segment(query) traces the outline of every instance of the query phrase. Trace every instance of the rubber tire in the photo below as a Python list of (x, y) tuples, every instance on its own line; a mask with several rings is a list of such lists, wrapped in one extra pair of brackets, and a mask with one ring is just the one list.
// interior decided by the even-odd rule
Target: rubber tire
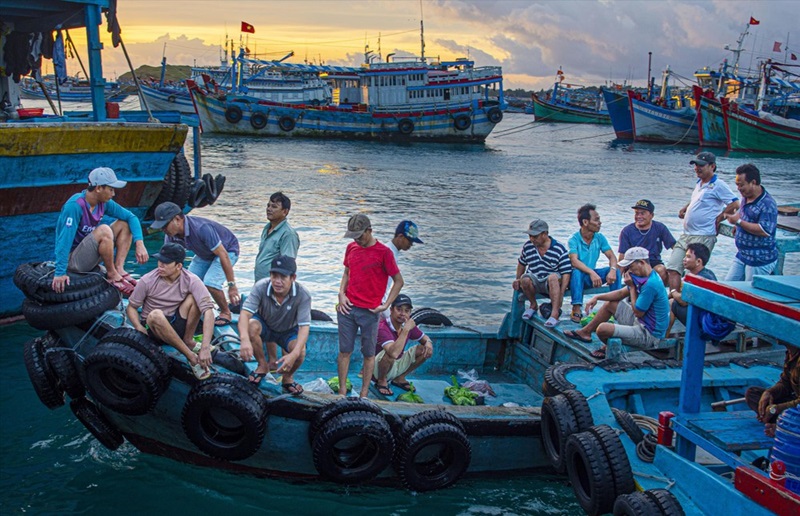
[[(394, 453), (395, 441), (388, 424), (383, 417), (371, 412), (351, 411), (339, 415), (327, 421), (315, 437), (312, 445), (314, 465), (321, 476), (329, 480), (346, 484), (356, 484), (375, 479), (390, 463)], [(340, 446), (355, 438), (357, 443), (347, 448)]]
[(503, 117), (502, 111), (497, 107), (492, 107), (487, 113), (487, 118), (491, 123), (496, 124), (502, 121)]
[(607, 461), (609, 465), (614, 484), (614, 497), (634, 492), (636, 488), (630, 462), (626, 452), (615, 430), (607, 425), (597, 425), (588, 430), (597, 438), (601, 445)]
[(184, 431), (189, 439), (202, 451), (211, 457), (231, 461), (243, 460), (250, 457), (261, 447), (266, 430), (268, 411), (267, 399), (243, 377), (225, 374), (217, 374), (204, 381), (197, 383), (190, 391), (182, 412), (181, 420)]
[(613, 407), (611, 409), (618, 424), (635, 444), (639, 444), (644, 438), (644, 432), (636, 423), (629, 412)]
[(267, 124), (267, 118), (262, 112), (257, 112), (250, 115), (250, 123), (253, 128), (257, 130), (263, 129)]
[(655, 501), (662, 514), (665, 516), (685, 516), (685, 512), (681, 506), (678, 500), (672, 493), (665, 489), (652, 489), (644, 492), (649, 498)]
[(178, 153), (171, 163), (170, 167), (174, 172), (174, 186), (172, 196), (168, 200), (182, 208), (186, 205), (191, 194), (193, 183), (193, 176), (187, 157), (182, 153)]
[(296, 124), (294, 119), (289, 116), (283, 116), (279, 118), (278, 124), (280, 129), (285, 132), (289, 132), (293, 130)]
[(321, 103), (319, 99), (314, 99), (311, 101), (311, 105), (315, 107), (321, 106), (320, 105)]
[(165, 388), (171, 378), (171, 369), (169, 356), (163, 351), (162, 347), (147, 335), (133, 328), (122, 327), (109, 330), (100, 340), (101, 343), (113, 342), (127, 346), (135, 349), (144, 355), (155, 364), (161, 376), (165, 381)]
[(455, 117), (453, 123), (456, 130), (460, 131), (464, 131), (470, 128), (472, 121), (468, 115), (463, 114)]
[(405, 419), (397, 434), (398, 443), (406, 440), (414, 433), (421, 428), (427, 426), (438, 423), (449, 424), (454, 426), (463, 432), (465, 432), (463, 424), (456, 416), (442, 409), (433, 409), (420, 412)]
[(572, 409), (575, 416), (578, 432), (589, 430), (594, 424), (592, 414), (585, 396), (579, 391), (571, 389), (563, 392), (563, 396), (566, 397)]
[(656, 502), (644, 492), (635, 492), (623, 495), (618, 497), (614, 503), (613, 512), (613, 516), (653, 516), (662, 514)]
[(23, 301), (22, 312), (29, 325), (39, 330), (55, 330), (78, 325), (88, 322), (101, 315), (106, 311), (114, 308), (119, 304), (121, 297), (119, 291), (107, 283), (105, 288), (93, 297), (66, 303), (52, 304), (41, 304), (27, 299)]
[(413, 133), (415, 127), (413, 121), (407, 118), (405, 119), (401, 119), (398, 123), (398, 132), (402, 135), (409, 135)]
[(202, 176), (203, 183), (204, 181), (206, 188), (206, 198), (209, 205), (213, 204), (217, 200), (218, 194), (216, 186), (216, 182), (211, 174), (207, 173)]
[(56, 378), (59, 388), (65, 392), (72, 400), (85, 397), (85, 387), (82, 380), (80, 368), (83, 366), (74, 349), (61, 347), (64, 344), (59, 342), (57, 347), (47, 350), (45, 354), (47, 362)]
[(212, 362), (217, 366), (223, 367), (229, 371), (241, 376), (247, 376), (248, 374), (247, 370), (237, 351), (232, 350), (230, 351), (224, 351), (220, 349), (216, 349), (212, 351)]
[(615, 499), (613, 478), (608, 474), (610, 467), (600, 442), (595, 435), (590, 432), (582, 432), (571, 435), (567, 441), (565, 451), (568, 477), (572, 486), (578, 502), (589, 516), (598, 516), (612, 511)]
[(142, 352), (125, 344), (114, 342), (102, 342), (85, 357), (84, 365), (86, 388), (96, 401), (114, 411), (127, 415), (145, 415), (153, 409), (166, 388), (166, 381), (162, 376), (156, 363)]
[(99, 410), (91, 401), (84, 397), (71, 400), (70, 407), (75, 416), (98, 441), (106, 448), (113, 451), (119, 448), (123, 444), (124, 439), (121, 433)]
[(229, 123), (233, 124), (237, 124), (241, 120), (243, 116), (241, 108), (234, 105), (232, 105), (226, 108), (225, 114), (225, 118)]
[(417, 325), (422, 324), (444, 326), (448, 327), (453, 326), (452, 321), (447, 317), (437, 310), (432, 308), (420, 308), (413, 311), (410, 316)]
[(46, 337), (40, 337), (26, 342), (23, 347), (23, 356), (26, 369), (31, 382), (38, 397), (43, 404), (51, 410), (64, 405), (64, 392), (59, 388), (58, 383), (45, 358), (46, 343), (48, 342)]
[(326, 405), (319, 409), (312, 419), (309, 425), (309, 442), (312, 443), (317, 435), (325, 424), (333, 418), (345, 413), (357, 411), (372, 413), (383, 417), (384, 413), (378, 405), (368, 399), (345, 397)]
[(572, 370), (593, 370), (595, 365), (574, 363), (556, 363), (548, 368), (545, 372), (543, 382), (543, 394), (546, 396), (555, 396), (562, 393), (567, 390), (576, 389), (576, 385), (566, 380), (566, 374)]
[(55, 292), (51, 286), (54, 275), (54, 267), (47, 263), (23, 263), (17, 267), (13, 279), (14, 283), (28, 298), (41, 303), (57, 303), (70, 302), (95, 296), (104, 289), (107, 284), (102, 274), (94, 273), (83, 274), (68, 272), (70, 282), (62, 293)]
[(222, 175), (223, 174), (218, 174), (214, 179), (215, 185), (216, 187), (217, 199), (222, 192), (224, 188), (226, 180), (226, 176)]
[[(471, 461), (471, 445), (463, 429), (450, 423), (437, 422), (422, 426), (399, 442), (394, 466), (402, 482), (408, 489), (419, 492), (445, 488), (457, 482), (467, 470)], [(439, 447), (439, 451), (434, 456), (429, 453), (431, 447)], [(428, 455), (423, 463), (415, 460), (422, 455)]]
[(569, 401), (562, 394), (557, 396), (544, 398), (541, 409), (541, 425), (542, 443), (547, 460), (557, 473), (562, 474), (566, 472), (565, 450), (566, 442), (571, 435), (578, 432), (577, 422)]
[(201, 208), (208, 205), (207, 192), (207, 187), (205, 181), (199, 179), (195, 181), (188, 200), (189, 204), (192, 208)]
[(176, 95), (169, 95), (166, 100), (170, 103), (174, 103), (176, 100)]
[(155, 208), (163, 202), (170, 202), (174, 196), (175, 190), (177, 171), (172, 162), (171, 162), (162, 181), (161, 189), (158, 195), (148, 211), (146, 218), (150, 219), (153, 218)]
[(311, 321), (322, 321), (331, 322), (334, 320), (324, 312), (319, 310), (311, 309)]

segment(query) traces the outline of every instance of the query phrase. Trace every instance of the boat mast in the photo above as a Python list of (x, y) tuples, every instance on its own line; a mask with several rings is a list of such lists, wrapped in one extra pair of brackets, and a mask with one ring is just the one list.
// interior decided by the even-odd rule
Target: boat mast
[(766, 94), (767, 84), (768, 78), (771, 71), (771, 60), (767, 60), (760, 68), (761, 76), (758, 95), (756, 99), (755, 106), (756, 111), (760, 111)]
[(162, 54), (161, 71), (161, 73), (159, 87), (163, 88), (164, 87), (166, 67), (166, 43), (165, 41)]
[(737, 48), (732, 50), (728, 44), (723, 48), (732, 52), (735, 57), (733, 65), (733, 74), (738, 76), (739, 68), (740, 55), (743, 51), (743, 43), (746, 37), (749, 33), (750, 24), (748, 23), (744, 31), (742, 32), (737, 40)]
[(421, 62), (424, 63), (426, 62), (425, 53), (424, 29), (423, 20), (424, 16), (423, 15), (423, 11), (422, 0), (420, 0), (420, 11), (421, 15), (420, 24), (421, 49)]

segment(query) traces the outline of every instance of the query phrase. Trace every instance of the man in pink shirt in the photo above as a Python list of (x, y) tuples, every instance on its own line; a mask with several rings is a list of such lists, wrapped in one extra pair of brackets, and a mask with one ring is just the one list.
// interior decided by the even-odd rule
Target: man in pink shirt
[[(127, 309), (127, 315), (133, 327), (157, 341), (170, 345), (182, 353), (187, 359), (196, 377), (201, 380), (210, 377), (209, 367), (212, 362), (210, 344), (214, 330), (214, 315), (211, 295), (201, 279), (184, 268), (185, 250), (179, 243), (168, 243), (163, 245), (159, 252), (153, 255), (158, 261), (158, 268), (142, 276), (130, 297)], [(202, 314), (203, 318), (203, 339), (200, 346), (196, 346), (192, 337)], [(137, 312), (141, 306), (141, 315)]]
[[(375, 344), (378, 330), (379, 314), (388, 308), (397, 296), (403, 285), (403, 279), (397, 266), (392, 251), (373, 236), (370, 220), (366, 215), (356, 214), (349, 219), (347, 231), (343, 237), (355, 240), (347, 246), (344, 259), (344, 271), (340, 285), (337, 312), (339, 339), (339, 352), (337, 360), (339, 383), (339, 394), (346, 395), (346, 382), (351, 355), (354, 349), (355, 339), (360, 328), (361, 334), (361, 347), (363, 358), (361, 398), (367, 397), (375, 361)], [(389, 277), (394, 281), (386, 301), (381, 303)]]

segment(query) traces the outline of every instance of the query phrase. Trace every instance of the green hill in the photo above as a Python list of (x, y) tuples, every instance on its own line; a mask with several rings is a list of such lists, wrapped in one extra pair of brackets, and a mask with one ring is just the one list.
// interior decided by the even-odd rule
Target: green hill
[[(191, 77), (191, 67), (187, 65), (166, 65), (165, 80), (178, 82), (187, 79)], [(156, 80), (160, 80), (161, 70), (161, 66), (156, 66), (143, 65), (136, 69), (136, 75), (141, 80), (148, 80), (152, 78)], [(132, 82), (131, 72), (127, 72), (119, 77), (119, 82)]]

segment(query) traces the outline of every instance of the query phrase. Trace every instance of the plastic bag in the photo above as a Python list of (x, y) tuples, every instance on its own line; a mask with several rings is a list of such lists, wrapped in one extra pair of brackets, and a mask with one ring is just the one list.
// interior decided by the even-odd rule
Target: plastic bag
[(457, 372), (459, 379), (462, 384), (467, 381), (474, 381), (478, 380), (478, 373), (474, 368), (468, 371), (458, 370)]
[[(581, 326), (585, 326), (594, 319), (598, 312), (597, 309), (589, 314), (583, 317), (580, 322)], [(608, 322), (613, 323), (615, 322), (614, 316), (612, 315), (609, 320)]]
[(334, 394), (333, 390), (329, 386), (326, 380), (322, 378), (318, 378), (314, 380), (302, 385), (304, 391), (329, 394)]
[(483, 396), (489, 395), (495, 397), (495, 393), (487, 381), (479, 379), (477, 371), (474, 368), (468, 371), (459, 370), (457, 371), (458, 375), (461, 380), (461, 386)]

